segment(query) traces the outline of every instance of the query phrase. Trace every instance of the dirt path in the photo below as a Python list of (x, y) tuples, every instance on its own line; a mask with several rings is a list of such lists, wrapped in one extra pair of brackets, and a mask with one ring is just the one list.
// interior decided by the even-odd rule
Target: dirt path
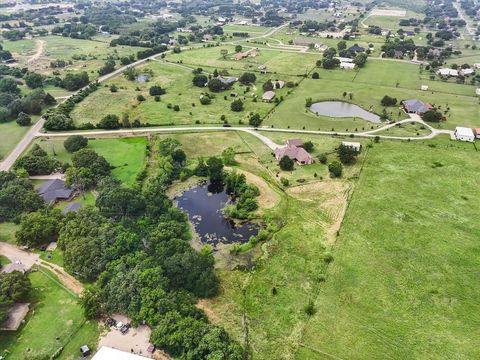
[(33, 64), (43, 56), (45, 48), (45, 41), (43, 40), (37, 39), (36, 42), (37, 44), (36, 51), (32, 56), (31, 55), (27, 61), (28, 64), (31, 65)]
[(84, 288), (82, 284), (58, 265), (41, 260), (39, 254), (24, 250), (15, 245), (3, 242), (0, 242), (0, 254), (5, 256), (12, 262), (21, 262), (28, 271), (33, 265), (39, 265), (54, 273), (58, 278), (62, 285), (77, 295), (80, 295)]

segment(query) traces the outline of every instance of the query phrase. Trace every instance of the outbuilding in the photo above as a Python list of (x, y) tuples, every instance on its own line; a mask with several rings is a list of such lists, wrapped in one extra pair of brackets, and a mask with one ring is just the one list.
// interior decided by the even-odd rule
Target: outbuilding
[(266, 102), (270, 102), (276, 95), (275, 92), (271, 91), (267, 91), (263, 94), (262, 99), (262, 100)]
[(356, 152), (360, 152), (361, 148), (361, 143), (357, 142), (351, 142), (343, 141), (341, 144), (341, 145), (352, 149), (356, 151)]
[(475, 133), (476, 139), (480, 139), (480, 128), (476, 128), (475, 131)]
[(471, 128), (463, 127), (456, 127), (454, 134), (454, 135), (457, 140), (470, 142), (474, 142), (475, 140), (475, 136), (472, 129)]
[(105, 346), (102, 346), (98, 351), (92, 358), (91, 360), (145, 360), (149, 358), (145, 357), (131, 353)]

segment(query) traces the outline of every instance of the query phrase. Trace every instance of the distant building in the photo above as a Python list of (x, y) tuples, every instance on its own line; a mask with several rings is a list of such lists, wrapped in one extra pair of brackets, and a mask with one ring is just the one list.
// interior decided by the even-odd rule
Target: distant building
[(105, 346), (102, 346), (92, 358), (91, 360), (147, 360), (148, 358), (128, 352), (126, 352), (116, 349)]
[(455, 77), (459, 75), (458, 70), (447, 68), (442, 68), (438, 70), (437, 73), (438, 74), (442, 76), (450, 76)]
[(285, 82), (281, 80), (274, 80), (276, 81), (272, 81), (272, 85), (273, 84), (275, 89), (281, 89), (285, 86)]
[(423, 91), (427, 91), (429, 87), (428, 85), (421, 85), (421, 90)]
[(475, 70), (470, 68), (468, 68), (460, 70), (460, 74), (464, 76), (468, 76), (474, 74), (475, 72)]
[(457, 140), (470, 142), (474, 142), (475, 140), (475, 136), (471, 128), (463, 127), (456, 127), (455, 132), (454, 130), (454, 135)]
[(476, 128), (474, 132), (475, 132), (476, 139), (480, 139), (480, 128)]
[(259, 73), (265, 74), (267, 73), (267, 69), (266, 65), (261, 65), (257, 67), (259, 68), (257, 69), (261, 72)]
[(355, 69), (356, 65), (352, 62), (341, 62), (340, 64), (340, 68), (349, 70), (354, 69)]
[(213, 39), (212, 35), (208, 34), (204, 34), (206, 35), (203, 35), (202, 41), (206, 42), (208, 41), (212, 41)]
[(356, 152), (360, 152), (362, 147), (361, 143), (357, 142), (353, 142), (343, 141), (341, 144), (341, 145), (352, 149), (356, 151)]
[(480, 88), (476, 88), (476, 91), (475, 92), (477, 96), (480, 96)]
[(342, 62), (345, 63), (351, 63), (355, 60), (354, 59), (345, 57), (333, 57), (338, 60), (342, 63)]
[(81, 207), (81, 204), (77, 202), (72, 202), (68, 204), (67, 204), (62, 211), (62, 214), (65, 214), (70, 212), (74, 212), (78, 211)]
[(365, 51), (365, 48), (362, 47), (357, 44), (354, 45), (349, 48), (348, 47), (348, 52), (355, 53), (355, 54), (357, 53), (361, 53)]
[(29, 303), (15, 303), (8, 309), (6, 321), (0, 324), (0, 331), (15, 331), (19, 328), (23, 321), (29, 310)]
[(73, 196), (74, 192), (71, 188), (69, 188), (63, 180), (57, 179), (47, 181), (37, 189), (37, 192), (43, 199), (47, 204), (52, 204), (60, 200), (69, 200)]
[(218, 76), (217, 79), (221, 81), (224, 84), (228, 86), (230, 86), (234, 84), (238, 79), (239, 78), (234, 77), (222, 76)]
[(266, 102), (270, 102), (276, 95), (274, 91), (267, 91), (263, 94), (262, 99), (262, 100)]
[(325, 45), (318, 41), (309, 39), (294, 39), (293, 41), (293, 45), (302, 46), (312, 46), (317, 50), (325, 50), (329, 47)]
[(406, 100), (402, 101), (402, 103), (404, 110), (408, 113), (422, 114), (431, 109), (433, 107), (429, 104), (417, 99), (412, 99), (410, 100)]

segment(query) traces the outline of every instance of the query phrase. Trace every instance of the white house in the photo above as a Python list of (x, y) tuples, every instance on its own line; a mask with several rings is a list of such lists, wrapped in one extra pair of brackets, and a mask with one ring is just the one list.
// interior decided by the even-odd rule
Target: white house
[(457, 140), (463, 141), (474, 142), (475, 140), (475, 136), (472, 129), (471, 128), (461, 127), (456, 127), (454, 134), (454, 135)]
[(105, 346), (102, 346), (92, 358), (91, 360), (145, 360), (150, 358), (119, 350)]
[(423, 91), (427, 91), (429, 87), (427, 86), (429, 85), (421, 85), (421, 90)]
[(480, 96), (480, 88), (476, 88), (475, 94), (478, 96)]
[(353, 62), (354, 59), (345, 57), (333, 57), (338, 60), (342, 63), (349, 63)]
[(444, 76), (454, 76), (454, 77), (458, 76), (458, 71), (454, 69), (446, 68), (442, 68), (437, 71), (437, 74)]
[(340, 68), (350, 70), (355, 68), (357, 66), (353, 63), (347, 62), (341, 62), (340, 64)]
[(348, 147), (355, 150), (355, 151), (360, 152), (361, 148), (361, 144), (358, 142), (354, 142), (342, 141), (341, 145), (347, 147)]
[(476, 71), (473, 70), (475, 69), (468, 68), (460, 70), (460, 73), (465, 76), (467, 76), (472, 74)]

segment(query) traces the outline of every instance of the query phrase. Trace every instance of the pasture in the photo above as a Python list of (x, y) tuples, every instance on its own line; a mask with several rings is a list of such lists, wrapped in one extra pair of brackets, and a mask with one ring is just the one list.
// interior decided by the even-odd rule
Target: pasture
[(26, 322), (17, 332), (0, 332), (0, 354), (5, 355), (12, 359), (49, 358), (61, 348), (64, 347), (57, 359), (69, 360), (77, 358), (79, 354), (79, 346), (86, 344), (95, 349), (99, 333), (97, 322), (85, 321), (82, 309), (75, 296), (61, 286), (54, 274), (43, 268), (41, 271), (32, 272), (29, 276), (33, 286), (32, 302), (33, 309), (27, 317)]

